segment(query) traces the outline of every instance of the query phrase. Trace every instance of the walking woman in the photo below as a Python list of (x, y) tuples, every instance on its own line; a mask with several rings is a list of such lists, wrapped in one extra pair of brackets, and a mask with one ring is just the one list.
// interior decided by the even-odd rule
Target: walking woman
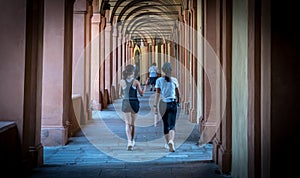
[[(134, 72), (134, 66), (130, 64), (125, 67), (125, 69), (122, 74), (123, 78), (120, 82), (120, 86), (119, 95), (123, 98), (122, 105), (122, 111), (124, 112), (125, 126), (126, 133), (128, 142), (127, 149), (128, 150), (133, 150), (133, 148), (135, 144), (134, 138), (135, 134), (135, 121), (140, 107), (138, 98), (137, 93), (138, 91), (140, 95), (142, 97), (146, 90), (146, 86), (145, 84), (142, 90), (141, 85), (139, 81), (135, 79)], [(148, 81), (148, 77), (145, 82), (146, 84)]]
[(159, 111), (163, 121), (163, 128), (166, 142), (167, 146), (168, 147), (170, 152), (175, 152), (175, 147), (174, 143), (175, 135), (175, 127), (176, 121), (177, 107), (177, 103), (179, 103), (179, 86), (177, 78), (171, 77), (172, 68), (172, 64), (168, 62), (167, 62), (163, 64), (162, 70), (165, 75), (157, 79), (156, 82), (155, 89), (156, 87), (156, 93), (154, 101), (154, 110), (156, 114), (158, 111), (157, 106), (159, 106)]

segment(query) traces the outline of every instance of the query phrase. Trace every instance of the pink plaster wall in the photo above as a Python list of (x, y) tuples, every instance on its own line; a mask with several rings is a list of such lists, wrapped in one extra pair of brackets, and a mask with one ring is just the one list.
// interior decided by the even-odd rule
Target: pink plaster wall
[[(73, 18), (73, 91), (71, 92), (84, 96), (84, 61), (85, 63), (84, 58), (85, 58), (84, 53), (85, 48), (84, 47), (84, 33), (85, 23), (84, 25), (85, 15), (79, 12), (74, 14)], [(82, 9), (80, 10), (84, 10), (86, 9)]]
[(99, 44), (100, 42), (99, 30), (100, 26), (100, 15), (98, 14), (93, 14), (92, 21), (92, 30), (91, 34), (92, 38), (91, 47), (91, 90), (91, 100), (93, 101), (93, 105), (92, 108), (95, 109), (99, 110), (100, 109), (99, 102), (99, 69), (100, 59), (99, 61), (100, 53), (99, 54), (100, 50)]
[(42, 112), (42, 126), (62, 126), (63, 102), (63, 75), (64, 53), (64, 1), (58, 0), (45, 0), (45, 13), (44, 36), (43, 73)]
[(20, 133), (22, 133), (22, 129), (24, 94), (24, 86), (25, 64), (25, 40), (26, 24), (25, 26), (26, 18), (26, 0), (11, 0), (9, 1), (0, 1), (0, 7), (6, 7), (1, 9), (0, 14), (0, 44), (1, 42), (0, 51), (0, 61), (1, 59), (0, 68), (0, 99), (0, 120), (9, 120), (16, 121), (19, 128)]
[(75, 2), (74, 6), (73, 21), (73, 57), (72, 90), (72, 94), (76, 94), (81, 96), (84, 106), (82, 112), (84, 113), (78, 118), (76, 119), (80, 121), (80, 123), (84, 124), (87, 117), (86, 108), (88, 102), (86, 96), (88, 86), (87, 81), (89, 80), (87, 74), (89, 70), (88, 63), (87, 55), (90, 51), (86, 47), (87, 34), (88, 32), (86, 19), (88, 15), (87, 9), (87, 5), (86, 0), (79, 0)]

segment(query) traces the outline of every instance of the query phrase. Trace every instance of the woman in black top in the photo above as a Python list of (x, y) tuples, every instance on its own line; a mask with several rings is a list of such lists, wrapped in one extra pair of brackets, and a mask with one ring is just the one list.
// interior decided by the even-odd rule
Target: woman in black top
[[(125, 69), (122, 74), (123, 74), (123, 78), (120, 82), (120, 95), (123, 99), (122, 104), (122, 110), (124, 113), (125, 120), (126, 126), (125, 126), (127, 138), (128, 140), (127, 150), (133, 150), (134, 145), (135, 143), (134, 139), (135, 131), (135, 121), (140, 107), (139, 105), (139, 101), (137, 95), (137, 91), (142, 97), (146, 89), (146, 84), (142, 90), (140, 82), (134, 77), (134, 66), (130, 64), (125, 67)], [(145, 83), (147, 83), (149, 79), (146, 79)]]

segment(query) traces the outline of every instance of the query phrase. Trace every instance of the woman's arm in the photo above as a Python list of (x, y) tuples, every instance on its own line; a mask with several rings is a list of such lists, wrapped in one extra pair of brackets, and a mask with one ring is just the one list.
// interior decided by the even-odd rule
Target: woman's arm
[(137, 80), (135, 80), (136, 86), (137, 89), (140, 95), (143, 96), (143, 94), (144, 94), (146, 90), (146, 86), (148, 81), (148, 77), (145, 82), (145, 84), (142, 90), (141, 85), (139, 81)]
[(159, 113), (158, 112), (158, 109), (157, 108), (160, 96), (160, 88), (156, 88), (156, 91), (154, 100), (154, 104), (153, 105), (155, 114)]

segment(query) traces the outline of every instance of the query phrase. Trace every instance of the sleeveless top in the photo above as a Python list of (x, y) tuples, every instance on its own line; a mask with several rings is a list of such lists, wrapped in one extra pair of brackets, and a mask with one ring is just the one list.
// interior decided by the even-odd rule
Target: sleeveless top
[(127, 112), (136, 113), (138, 112), (140, 107), (139, 105), (139, 101), (137, 95), (137, 89), (133, 86), (132, 86), (134, 79), (131, 80), (133, 81), (127, 82), (129, 81), (125, 80), (126, 84), (126, 87), (123, 88), (123, 93), (122, 110), (123, 112)]
[(132, 86), (134, 79), (133, 80), (129, 82), (125, 79), (126, 85), (125, 89), (124, 87), (123, 90), (123, 99), (126, 100), (126, 99), (129, 100), (138, 100), (137, 94), (137, 90), (136, 88)]

